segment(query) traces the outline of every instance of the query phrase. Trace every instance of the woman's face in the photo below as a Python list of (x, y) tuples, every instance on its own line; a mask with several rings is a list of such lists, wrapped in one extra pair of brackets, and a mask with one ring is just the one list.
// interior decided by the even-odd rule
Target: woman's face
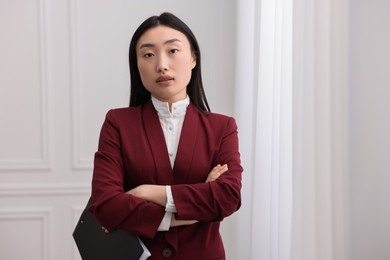
[(143, 85), (153, 96), (161, 101), (172, 103), (186, 98), (186, 88), (191, 78), (192, 69), (196, 66), (196, 59), (191, 50), (190, 44), (186, 36), (181, 32), (166, 26), (159, 25), (146, 31), (140, 38), (136, 46), (137, 64)]

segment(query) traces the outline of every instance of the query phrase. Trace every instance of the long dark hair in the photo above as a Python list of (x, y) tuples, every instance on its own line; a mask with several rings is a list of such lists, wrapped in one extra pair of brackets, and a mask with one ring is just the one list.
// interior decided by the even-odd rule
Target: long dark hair
[(137, 64), (136, 46), (139, 39), (145, 31), (159, 25), (163, 25), (172, 28), (181, 32), (186, 36), (190, 44), (192, 51), (196, 57), (196, 65), (192, 70), (191, 78), (187, 88), (187, 93), (192, 103), (198, 108), (203, 111), (210, 111), (210, 109), (205, 94), (202, 81), (201, 72), (201, 57), (198, 43), (193, 33), (187, 25), (177, 17), (170, 13), (165, 12), (158, 16), (153, 16), (144, 21), (137, 29), (134, 34), (131, 41), (129, 51), (130, 82), (130, 107), (134, 107), (145, 104), (150, 99), (151, 95), (146, 89), (142, 83)]

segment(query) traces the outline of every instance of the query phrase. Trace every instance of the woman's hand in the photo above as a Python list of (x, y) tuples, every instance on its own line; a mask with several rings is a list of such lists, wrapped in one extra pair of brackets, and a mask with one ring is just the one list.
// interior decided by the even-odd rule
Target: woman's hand
[[(165, 185), (159, 185), (143, 184), (132, 189), (126, 192), (126, 193), (131, 195), (145, 200), (154, 203), (163, 207), (165, 207), (167, 202), (167, 198)], [(219, 164), (213, 168), (208, 175), (207, 179), (206, 179), (205, 183), (210, 182), (217, 180), (220, 176), (228, 170), (227, 164), (221, 165)], [(198, 222), (197, 220), (177, 220), (173, 213), (170, 227), (175, 227), (185, 225), (190, 225), (194, 224)]]
[(139, 186), (138, 186), (126, 192), (126, 193), (145, 200), (151, 202), (152, 202), (163, 207), (165, 207), (167, 202), (166, 190), (165, 185), (158, 185), (144, 184)]
[(209, 182), (217, 180), (221, 175), (227, 171), (228, 171), (228, 167), (227, 164), (222, 165), (222, 167), (219, 163), (218, 165), (214, 167), (208, 175), (208, 176), (205, 182)]
[[(166, 194), (165, 185), (161, 185), (143, 184), (132, 189), (126, 192), (126, 193), (145, 200), (152, 202), (161, 206), (165, 207), (167, 200)], [(228, 170), (227, 164), (221, 165), (219, 164), (213, 168), (209, 174), (205, 182), (209, 182), (217, 180), (220, 176)]]
[(170, 227), (174, 227), (186, 225), (191, 225), (199, 222), (196, 220), (178, 220), (175, 218), (175, 214), (172, 214), (172, 217)]

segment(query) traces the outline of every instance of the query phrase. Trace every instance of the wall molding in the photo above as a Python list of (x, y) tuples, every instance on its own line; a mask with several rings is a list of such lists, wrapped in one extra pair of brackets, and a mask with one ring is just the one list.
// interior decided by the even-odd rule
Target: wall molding
[(80, 115), (80, 86), (79, 63), (79, 45), (78, 30), (79, 26), (78, 19), (78, 15), (77, 0), (69, 0), (69, 24), (70, 32), (69, 30), (70, 40), (70, 56), (71, 90), (71, 96), (72, 98), (71, 103), (72, 109), (71, 113), (72, 117), (72, 165), (73, 169), (78, 170), (89, 170), (93, 168), (93, 159), (82, 158), (80, 153), (81, 149), (80, 150), (81, 131), (79, 127), (81, 122)]
[(89, 195), (91, 190), (90, 184), (84, 183), (85, 184), (73, 183), (64, 184), (60, 183), (54, 183), (50, 184), (4, 184), (0, 185), (0, 198), (3, 197), (29, 196), (36, 196), (59, 195), (71, 196), (74, 195)]
[(41, 135), (42, 143), (40, 154), (41, 152), (41, 158), (37, 159), (24, 159), (4, 160), (0, 160), (0, 174), (7, 171), (24, 170), (50, 170), (49, 155), (50, 154), (49, 147), (49, 133), (50, 135), (48, 120), (48, 78), (49, 72), (47, 56), (48, 58), (48, 53), (47, 46), (48, 48), (47, 26), (47, 0), (37, 0), (38, 10), (37, 14), (38, 18), (38, 30), (37, 34), (39, 35), (39, 60), (40, 76), (39, 74), (40, 82), (40, 94), (41, 100), (40, 104), (41, 120)]
[(50, 226), (50, 218), (52, 214), (52, 209), (48, 208), (34, 207), (20, 207), (16, 208), (0, 208), (0, 221), (11, 220), (36, 220), (41, 222), (42, 226), (42, 242), (41, 240), (42, 249), (41, 247), (43, 260), (48, 260), (50, 255), (50, 234), (49, 230)]

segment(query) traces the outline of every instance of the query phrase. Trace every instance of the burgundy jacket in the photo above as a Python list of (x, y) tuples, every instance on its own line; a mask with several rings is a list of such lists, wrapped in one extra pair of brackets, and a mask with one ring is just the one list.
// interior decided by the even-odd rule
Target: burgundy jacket
[[(171, 167), (163, 133), (157, 113), (151, 101), (142, 106), (110, 110), (107, 114), (101, 130), (98, 149), (95, 155), (92, 189), (93, 204), (90, 209), (101, 224), (109, 230), (120, 228), (138, 235), (152, 253), (151, 259), (201, 260), (226, 259), (219, 230), (221, 220), (235, 212), (241, 205), (241, 175), (243, 170), (241, 166), (238, 145), (237, 127), (234, 118), (198, 110), (192, 103), (188, 106), (183, 125), (176, 158), (173, 169)], [(163, 207), (124, 193), (124, 192), (142, 184), (171, 185), (173, 198), (177, 209), (176, 218), (186, 220), (199, 220), (196, 224), (171, 228), (167, 231), (157, 231), (165, 212)], [(217, 164), (228, 164), (229, 170), (213, 182), (204, 183), (210, 171)]]

